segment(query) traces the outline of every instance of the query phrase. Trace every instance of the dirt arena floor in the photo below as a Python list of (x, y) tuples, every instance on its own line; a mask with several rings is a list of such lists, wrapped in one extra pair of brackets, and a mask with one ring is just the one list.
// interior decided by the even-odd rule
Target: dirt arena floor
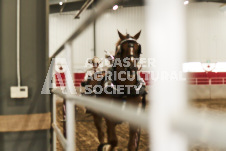
[[(93, 118), (91, 114), (85, 114), (81, 108), (77, 107), (76, 110), (76, 150), (79, 151), (96, 151), (99, 144), (97, 136), (97, 131), (94, 125)], [(117, 125), (116, 130), (119, 142), (117, 150), (120, 151), (126, 151), (128, 139), (129, 137), (128, 123), (124, 123)], [(148, 150), (148, 134), (146, 131), (142, 130), (140, 139), (139, 150), (145, 151)], [(63, 103), (62, 101), (58, 101), (57, 106), (57, 119), (58, 125), (63, 131), (63, 121), (62, 123), (63, 116), (63, 112), (62, 107)], [(61, 147), (60, 143), (57, 143), (57, 151), (63, 151), (62, 147)], [(104, 126), (106, 132), (106, 125), (105, 127)]]
[[(98, 144), (97, 132), (94, 125), (93, 118), (90, 114), (85, 114), (81, 108), (76, 108), (76, 150), (79, 151), (96, 151)], [(194, 108), (199, 108), (204, 111), (206, 110), (219, 111), (225, 114), (226, 110), (226, 99), (224, 100), (200, 100), (190, 101), (191, 106), (196, 107)], [(122, 124), (117, 125), (117, 134), (119, 141), (117, 151), (126, 151), (129, 134), (128, 130), (128, 126), (127, 122)], [(226, 149), (218, 149), (212, 148), (208, 146), (205, 144), (190, 144), (189, 146), (189, 150), (192, 151), (226, 151)], [(141, 133), (140, 143), (139, 147), (139, 151), (145, 151), (149, 150), (149, 139), (147, 131), (142, 130)], [(62, 125), (63, 127), (63, 121), (62, 123), (63, 115), (62, 105), (63, 105), (62, 101), (58, 101), (57, 106), (57, 120), (59, 127), (63, 130)], [(63, 151), (62, 147), (61, 147), (60, 143), (57, 143), (57, 151)], [(106, 131), (106, 126), (105, 129)]]
[[(190, 101), (190, 105), (192, 106), (200, 109), (200, 112), (204, 113), (206, 111), (210, 111), (215, 112), (220, 115), (221, 114), (225, 114), (226, 112), (226, 99), (219, 99), (215, 100), (196, 100)], [(221, 149), (219, 148), (215, 148), (211, 147), (206, 144), (190, 144), (190, 146), (189, 146), (191, 151), (226, 151), (226, 148)]]

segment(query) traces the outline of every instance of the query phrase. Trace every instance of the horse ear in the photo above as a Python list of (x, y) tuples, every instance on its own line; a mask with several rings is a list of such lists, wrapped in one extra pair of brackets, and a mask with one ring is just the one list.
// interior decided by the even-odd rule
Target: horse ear
[(121, 33), (118, 31), (118, 34), (121, 40), (127, 39), (126, 38), (126, 36), (125, 36)]
[(137, 40), (139, 37), (141, 33), (141, 29), (133, 38)]

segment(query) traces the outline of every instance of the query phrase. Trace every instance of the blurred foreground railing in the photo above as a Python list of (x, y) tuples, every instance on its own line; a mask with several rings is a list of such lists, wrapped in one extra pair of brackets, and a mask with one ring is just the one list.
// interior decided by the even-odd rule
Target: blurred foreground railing
[[(75, 110), (74, 105), (83, 106), (93, 111), (108, 117), (111, 118), (117, 119), (117, 120), (129, 122), (130, 124), (141, 127), (145, 129), (148, 129), (148, 115), (141, 110), (143, 109), (132, 106), (128, 106), (128, 103), (125, 108), (125, 104), (121, 103), (114, 102), (114, 100), (112, 99), (105, 99), (93, 97), (78, 96), (74, 95), (69, 95), (63, 94), (61, 90), (59, 89), (55, 89), (51, 91), (53, 94), (61, 97), (66, 101), (67, 107), (66, 113), (67, 117), (66, 124), (67, 129), (66, 131), (67, 137), (67, 141), (66, 139), (60, 131), (59, 129), (61, 129), (57, 126), (56, 119), (56, 99), (52, 100), (54, 101), (53, 106), (54, 116), (53, 127), (64, 149), (68, 151), (74, 150), (73, 149), (75, 145), (75, 143), (74, 134), (75, 136), (75, 117), (74, 119)], [(71, 149), (68, 149), (69, 144)], [(70, 108), (69, 110), (67, 109)]]
[[(53, 90), (53, 124), (54, 134), (56, 134), (63, 147), (67, 151), (75, 151), (75, 110), (74, 105), (84, 106), (88, 108), (111, 118), (129, 122), (130, 123), (148, 130), (152, 141), (152, 151), (187, 151), (187, 142), (198, 141), (218, 147), (226, 147), (226, 127), (226, 117), (224, 114), (219, 118), (214, 118), (213, 113), (206, 112), (204, 116), (198, 112), (187, 108), (186, 105), (187, 98), (186, 93), (186, 85), (180, 81), (174, 80), (169, 80), (163, 81), (159, 80), (152, 88), (150, 98), (151, 102), (149, 115), (134, 107), (124, 107), (123, 104), (119, 104), (112, 101), (93, 97), (81, 97), (69, 94), (65, 95), (59, 90)], [(184, 16), (184, 7), (180, 1), (176, 0), (169, 1), (159, 0), (150, 1), (146, 1), (151, 4), (147, 12), (148, 27), (152, 30), (148, 30), (148, 50), (152, 51), (152, 54), (148, 56), (158, 60), (158, 65), (155, 69), (156, 72), (169, 72), (176, 71), (180, 72), (180, 65), (184, 62), (185, 56), (185, 41), (184, 24), (183, 20)], [(76, 38), (96, 19), (108, 8), (117, 2), (119, 0), (103, 0), (96, 8), (95, 12), (85, 20), (59, 48), (50, 59), (55, 57), (64, 49), (66, 49), (67, 59), (69, 68), (72, 72), (72, 63), (73, 59), (71, 41)], [(66, 100), (66, 132), (67, 138), (64, 137), (57, 125), (56, 118), (56, 94)], [(66, 90), (72, 90), (74, 86), (73, 81), (69, 81), (70, 74), (69, 71), (66, 75)], [(53, 142), (56, 142), (55, 137)]]
[[(63, 98), (69, 105), (72, 110), (67, 111), (67, 118), (66, 122), (67, 132), (67, 140), (63, 135), (57, 125), (56, 118), (54, 119), (53, 126), (59, 140), (65, 150), (69, 151), (68, 147), (70, 141), (71, 148), (75, 148), (75, 142), (74, 138), (75, 132), (75, 119), (73, 115), (75, 114), (74, 105), (83, 106), (93, 111), (108, 117), (127, 122), (136, 126), (146, 129), (151, 134), (149, 127), (150, 118), (147, 111), (146, 114), (143, 110), (137, 109), (137, 107), (132, 106), (126, 107), (121, 103), (114, 102), (114, 99), (105, 99), (101, 98), (70, 95), (63, 94), (60, 89), (55, 89), (51, 91), (53, 94)], [(226, 141), (226, 119), (226, 114), (222, 114), (222, 112), (214, 112), (203, 110), (205, 111), (187, 108), (178, 115), (173, 115), (169, 122), (171, 129), (176, 133), (180, 133), (184, 135), (190, 142), (198, 142), (211, 145), (215, 147), (226, 148), (225, 139)], [(56, 97), (53, 104), (54, 108), (53, 111), (56, 112)], [(53, 113), (55, 118), (57, 113)]]

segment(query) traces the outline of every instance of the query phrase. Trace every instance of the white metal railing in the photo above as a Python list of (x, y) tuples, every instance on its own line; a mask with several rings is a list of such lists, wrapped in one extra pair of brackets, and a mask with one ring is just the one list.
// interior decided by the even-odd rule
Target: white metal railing
[[(222, 121), (222, 119), (226, 119), (226, 114), (222, 114), (221, 112), (210, 112), (197, 110), (189, 108), (185, 108), (180, 114), (173, 114), (169, 120), (170, 125), (169, 128), (176, 132), (182, 133), (189, 141), (194, 142), (199, 142), (211, 144), (212, 146), (219, 147), (226, 147), (224, 140), (226, 139), (226, 121)], [(61, 97), (65, 99), (68, 103), (67, 105), (71, 106), (73, 110), (67, 112), (68, 117), (66, 121), (67, 127), (67, 135), (75, 135), (75, 131), (73, 127), (75, 126), (75, 118), (70, 114), (74, 114), (74, 105), (83, 106), (87, 107), (91, 110), (104, 114), (105, 116), (123, 121), (126, 121), (136, 126), (142, 127), (147, 130), (151, 130), (148, 124), (150, 121), (150, 116), (146, 113), (140, 110), (133, 106), (128, 107), (124, 108), (123, 103), (119, 103), (113, 102), (113, 100), (97, 98), (93, 97), (88, 97), (64, 94), (62, 92), (60, 89), (53, 89), (52, 93)], [(54, 121), (52, 125), (60, 142), (65, 150), (69, 150), (68, 146), (70, 141), (72, 146), (76, 145), (73, 137), (65, 139), (58, 126), (57, 125), (55, 115), (53, 121)], [(56, 107), (57, 106), (53, 105), (53, 111), (56, 111)], [(54, 103), (52, 104), (56, 104), (56, 98), (53, 99)], [(161, 127), (161, 125), (158, 126)]]
[[(157, 61), (155, 69), (154, 67), (154, 72), (159, 73), (166, 73), (172, 76), (173, 72), (180, 73), (182, 69), (182, 65), (185, 60), (185, 41), (184, 6), (180, 0), (172, 0), (168, 1), (162, 0), (152, 0), (147, 2), (149, 2), (150, 6), (147, 13), (147, 21), (148, 33), (148, 43), (147, 45), (150, 52), (149, 56), (151, 56)], [(186, 104), (186, 96), (185, 81), (181, 81), (176, 79), (162, 79), (156, 81), (151, 90), (151, 98), (152, 104), (150, 108), (151, 116), (152, 118), (150, 122), (151, 128), (151, 150), (156, 151), (187, 151), (186, 141), (186, 137), (181, 134), (176, 132), (172, 129), (172, 125), (171, 121), (174, 116), (178, 114), (182, 114)]]
[[(63, 94), (60, 90), (56, 89), (52, 91), (54, 93), (53, 104), (53, 118), (54, 140), (56, 143), (56, 136), (58, 137), (63, 147), (66, 151), (75, 151), (75, 114), (74, 105), (81, 105), (95, 111), (120, 120), (127, 121), (135, 125), (146, 129), (152, 132), (152, 140), (152, 151), (187, 151), (186, 140), (193, 141), (201, 141), (215, 146), (226, 147), (224, 140), (226, 140), (226, 122), (221, 119), (226, 119), (226, 114), (217, 119), (213, 118), (213, 113), (205, 113), (205, 116), (194, 110), (186, 108), (186, 102), (185, 85), (177, 81), (157, 81), (155, 85), (152, 88), (152, 93), (149, 100), (152, 100), (149, 114), (142, 112), (131, 106), (124, 108), (122, 104), (112, 103), (112, 101), (87, 97), (81, 97), (69, 94)], [(185, 53), (183, 27), (184, 29), (184, 23), (177, 20), (183, 20), (184, 10), (181, 1), (175, 0), (168, 1), (162, 0), (152, 0), (151, 8), (148, 9), (147, 16), (147, 20), (151, 22), (147, 27), (151, 27), (152, 30), (148, 33), (150, 41), (148, 44), (153, 53), (152, 57), (159, 59), (158, 69), (155, 71), (179, 71), (178, 64), (182, 64)], [(71, 68), (71, 63), (72, 59), (71, 41), (77, 37), (97, 18), (109, 7), (118, 1), (116, 0), (104, 0), (98, 5), (94, 15), (86, 18), (84, 22), (61, 46), (51, 58), (51, 59), (55, 57), (65, 48), (67, 53), (67, 61), (69, 61), (69, 68)], [(66, 113), (67, 117), (66, 122), (67, 134), (67, 138), (64, 137), (56, 123), (56, 101), (55, 94), (65, 99), (67, 108)], [(66, 90), (73, 89), (73, 81), (66, 80)], [(169, 51), (166, 57), (162, 56), (167, 52), (165, 51)], [(67, 72), (66, 77), (70, 76)], [(175, 39), (170, 38), (173, 35)], [(151, 3), (149, 0), (146, 2)]]
[(179, 132), (185, 136), (186, 136), (186, 138), (190, 143), (191, 144), (195, 142), (195, 144), (200, 143), (200, 147), (203, 144), (208, 145), (208, 147), (220, 148), (218, 149), (221, 150), (226, 150), (226, 146), (225, 142), (226, 138), (226, 115), (225, 111), (224, 113), (217, 111), (213, 111), (201, 110), (189, 108), (188, 109), (184, 111), (180, 114), (176, 116), (172, 119), (172, 128), (177, 132)]
[[(142, 128), (148, 129), (148, 115), (144, 113), (141, 109), (133, 106), (128, 106), (125, 108), (123, 102), (122, 104), (120, 103), (114, 102), (114, 99), (104, 99), (100, 98), (83, 96), (69, 95), (63, 94), (60, 89), (56, 89), (52, 90), (53, 93), (63, 98), (67, 101), (72, 102), (73, 106), (74, 105), (84, 106), (91, 110), (95, 111), (99, 113), (102, 113), (107, 116), (113, 118), (115, 118), (122, 121), (126, 121), (134, 125), (138, 126), (142, 126)], [(133, 119), (135, 118), (136, 120)]]
[[(152, 151), (188, 151), (188, 142), (202, 142), (216, 147), (226, 147), (225, 142), (224, 144), (226, 134), (225, 123), (226, 116), (222, 114), (222, 117), (217, 119), (213, 118), (213, 113), (209, 112), (205, 112), (205, 116), (197, 111), (187, 108), (186, 84), (178, 80), (163, 80), (161, 79), (154, 83), (151, 88), (151, 94), (149, 100), (151, 100), (150, 112), (149, 116), (152, 117), (149, 119), (150, 123), (151, 137), (150, 142)], [(157, 62), (153, 72), (166, 72), (170, 74), (174, 72), (180, 72), (182, 64), (185, 60), (186, 49), (185, 16), (185, 7), (180, 0), (172, 0), (168, 1), (162, 0), (147, 0), (148, 6), (147, 13), (147, 23), (146, 27), (148, 27), (147, 41), (149, 56), (155, 59)]]
[[(105, 12), (108, 8), (112, 7), (115, 3), (119, 2), (121, 0), (103, 0), (96, 6), (95, 10), (92, 15), (85, 18), (83, 23), (69, 36), (66, 40), (56, 51), (50, 58), (50, 60), (51, 60), (56, 57), (59, 53), (65, 49), (66, 51), (66, 56), (67, 64), (69, 68), (70, 71), (72, 71), (72, 59), (73, 61), (72, 55), (73, 51), (72, 50), (72, 46), (71, 44), (72, 40), (76, 39), (89, 25)], [(71, 102), (66, 100), (66, 119), (67, 139), (63, 137), (64, 136), (60, 133), (60, 129), (57, 127), (56, 120), (56, 106), (54, 101), (53, 104), (53, 127), (54, 131), (53, 136), (53, 141), (54, 139), (53, 146), (54, 150), (56, 151), (56, 136), (58, 137), (63, 147), (66, 151), (74, 151), (75, 149), (75, 134), (74, 136), (75, 128), (75, 121), (74, 123), (75, 118), (74, 103)], [(69, 74), (71, 73), (66, 71), (65, 75), (67, 80), (66, 81), (66, 91), (69, 93), (73, 94), (75, 93), (70, 91), (75, 91), (73, 81), (68, 80), (72, 78), (68, 78), (73, 76)]]
[(50, 59), (54, 58), (63, 50), (66, 43), (70, 43), (70, 42), (78, 37), (83, 31), (87, 29), (88, 26), (92, 23), (99, 17), (109, 8), (114, 4), (122, 0), (101, 0), (101, 2), (96, 6), (95, 10), (92, 14), (92, 15), (85, 18), (83, 23), (68, 37), (65, 41), (55, 52), (51, 57)]
[(219, 84), (224, 85), (226, 84), (225, 81), (226, 78), (224, 77), (209, 77), (211, 78), (207, 77), (199, 78), (194, 77), (193, 79), (193, 77), (188, 79), (188, 83), (195, 85), (203, 85), (201, 84), (206, 85), (210, 85)]

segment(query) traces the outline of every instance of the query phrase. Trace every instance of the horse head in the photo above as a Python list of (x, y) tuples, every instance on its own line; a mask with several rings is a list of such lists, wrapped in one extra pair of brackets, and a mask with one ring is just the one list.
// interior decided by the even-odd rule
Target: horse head
[(131, 74), (135, 72), (133, 71), (137, 72), (138, 69), (137, 64), (139, 60), (141, 52), (141, 46), (137, 41), (138, 37), (139, 38), (141, 31), (140, 31), (136, 34), (134, 36), (128, 35), (130, 34), (124, 35), (118, 31), (118, 36), (119, 34), (120, 40), (117, 42), (116, 47), (116, 57), (114, 58), (117, 58), (121, 60), (123, 70), (126, 71), (130, 71), (131, 73)]

